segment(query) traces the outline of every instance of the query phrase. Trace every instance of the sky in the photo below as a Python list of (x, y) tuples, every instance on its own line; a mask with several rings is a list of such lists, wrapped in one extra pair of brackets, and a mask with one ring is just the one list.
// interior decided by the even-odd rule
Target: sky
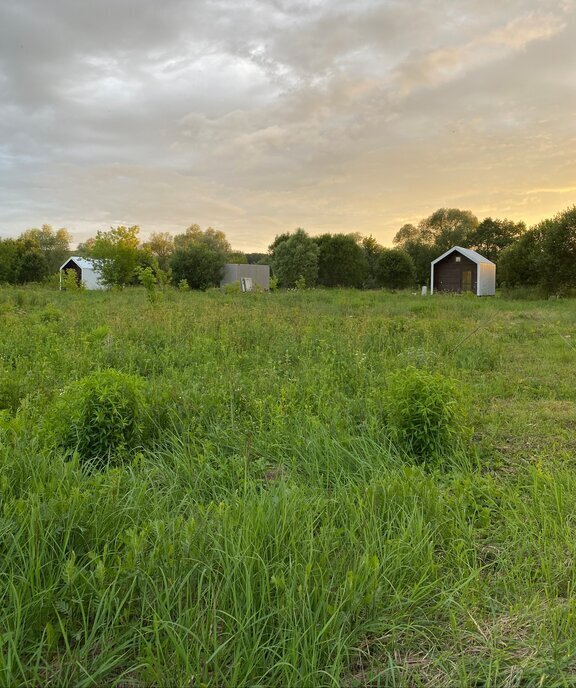
[(576, 203), (576, 0), (59, 0), (0, 0), (0, 236), (11, 236), (46, 223), (70, 229), (76, 242), (117, 224), (140, 225), (143, 240), (152, 231), (182, 232), (191, 223), (222, 229), (235, 249), (264, 251), (276, 234), (303, 226), (311, 235), (327, 232), (360, 232), (388, 245), (401, 225), (421, 219), (442, 206), (472, 210), (479, 218), (494, 216), (534, 223)]

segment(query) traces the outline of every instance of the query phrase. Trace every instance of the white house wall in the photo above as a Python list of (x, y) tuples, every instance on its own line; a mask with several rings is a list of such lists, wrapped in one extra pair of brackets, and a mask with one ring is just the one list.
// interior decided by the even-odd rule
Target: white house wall
[(105, 289), (104, 285), (100, 282), (100, 272), (87, 268), (82, 268), (82, 280), (87, 290), (94, 290)]
[(496, 283), (495, 275), (496, 267), (494, 264), (488, 263), (478, 263), (477, 286), (477, 296), (491, 296), (495, 295)]

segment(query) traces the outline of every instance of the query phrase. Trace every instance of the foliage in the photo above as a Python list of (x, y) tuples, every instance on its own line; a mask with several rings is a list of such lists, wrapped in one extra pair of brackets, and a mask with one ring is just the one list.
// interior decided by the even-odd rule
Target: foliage
[(22, 242), (19, 241), (20, 247), (19, 246), (18, 265), (17, 279), (18, 283), (41, 282), (49, 275), (49, 270), (47, 260), (42, 250), (30, 241), (29, 240)]
[(125, 286), (133, 282), (135, 278), (135, 270), (138, 264), (140, 256), (138, 235), (140, 230), (138, 226), (127, 227), (119, 226), (106, 231), (98, 231), (90, 255), (96, 260), (102, 275), (102, 281), (106, 284), (112, 286)]
[[(572, 299), (519, 302), (502, 299), (422, 298), (411, 294), (332, 289), (280, 292), (267, 299), (220, 291), (181, 293), (175, 290), (155, 308), (147, 308), (144, 289), (92, 293), (86, 299), (36, 286), (19, 286), (0, 289), (0, 484), (2, 499), (0, 574), (4, 599), (0, 609), (2, 686), (194, 686), (294, 688), (453, 686), (574, 686), (574, 573), (576, 478), (574, 446), (575, 388), (571, 374), (576, 312)], [(69, 394), (59, 395), (63, 380), (81, 379), (111, 368), (138, 379), (154, 422), (163, 408), (166, 416), (152, 442), (144, 436), (116, 467), (91, 472), (72, 454), (76, 439), (64, 448), (44, 445), (42, 435)], [(419, 466), (391, 442), (383, 398), (392, 373), (410, 364), (435, 371), (473, 399), (469, 424), (475, 428), (473, 449), (464, 444), (442, 459), (443, 470)]]
[(216, 249), (207, 243), (190, 241), (176, 249), (171, 259), (171, 266), (173, 277), (173, 281), (177, 284), (184, 279), (190, 288), (204, 290), (213, 286), (218, 286), (222, 277), (227, 255), (220, 250)]
[(158, 280), (152, 267), (148, 266), (146, 267), (140, 267), (136, 268), (136, 272), (138, 279), (146, 291), (148, 300), (151, 303), (156, 303), (159, 297), (158, 288)]
[(270, 261), (273, 272), (281, 287), (290, 288), (295, 287), (298, 279), (303, 278), (307, 287), (315, 286), (318, 276), (318, 263), (319, 249), (317, 244), (303, 229), (299, 228), (294, 233), (277, 236), (270, 248)]
[(382, 249), (378, 257), (376, 268), (376, 275), (377, 285), (392, 289), (401, 289), (414, 285), (415, 277), (415, 270), (413, 262), (410, 256), (407, 252), (400, 249)]
[(576, 204), (562, 212), (557, 214), (552, 220), (542, 223), (537, 227), (536, 231), (542, 231), (543, 236), (542, 247), (544, 253), (541, 268), (541, 282), (547, 293), (552, 294), (564, 294), (576, 286)]
[(542, 282), (544, 258), (544, 236), (550, 221), (546, 221), (524, 233), (520, 239), (503, 250), (500, 255), (498, 263), (499, 280), (508, 287), (523, 286), (536, 286)]
[(149, 422), (144, 382), (138, 377), (110, 369), (93, 373), (70, 385), (63, 392), (52, 419), (53, 432), (58, 444), (69, 451), (75, 451), (83, 462), (101, 466), (125, 461), (140, 447), (146, 435)]
[(159, 266), (162, 270), (167, 270), (170, 258), (174, 250), (174, 238), (169, 232), (158, 232), (156, 233), (152, 233), (148, 241), (143, 244), (142, 248), (147, 251), (156, 259)]
[(522, 222), (517, 223), (506, 219), (494, 219), (489, 217), (482, 220), (470, 238), (470, 247), (477, 251), (486, 258), (496, 263), (502, 251), (516, 242), (526, 230), (526, 225)]
[(421, 222), (421, 231), (425, 237), (428, 232), (439, 255), (456, 245), (466, 248), (470, 246), (479, 224), (477, 217), (471, 211), (454, 208), (440, 208)]
[(367, 273), (364, 285), (367, 288), (374, 288), (378, 286), (377, 274), (378, 268), (378, 260), (383, 248), (372, 235), (362, 238), (361, 245), (367, 265)]
[(433, 465), (452, 453), (466, 436), (467, 432), (463, 410), (463, 401), (456, 382), (436, 373), (432, 373), (424, 369), (409, 367), (392, 373), (388, 381), (385, 394), (385, 406), (388, 425), (394, 441), (420, 463)]
[(79, 281), (77, 273), (74, 269), (67, 269), (62, 272), (60, 286), (63, 291), (74, 292), (86, 289), (84, 283)]
[(69, 255), (71, 237), (69, 231), (65, 228), (61, 228), (55, 231), (51, 225), (45, 224), (40, 229), (35, 228), (27, 230), (21, 235), (20, 240), (24, 242), (30, 242), (39, 248), (45, 259), (47, 274), (52, 274), (57, 272), (60, 267)]
[(354, 235), (336, 234), (326, 234), (313, 238), (319, 248), (318, 259), (318, 284), (328, 287), (336, 287), (334, 286), (361, 288), (365, 282), (368, 272), (368, 263), (365, 253)]
[(19, 270), (19, 246), (16, 240), (12, 239), (4, 239), (0, 238), (0, 284), (7, 283), (14, 284), (18, 282)]
[(174, 245), (176, 249), (186, 248), (191, 245), (205, 245), (213, 251), (223, 254), (226, 258), (231, 252), (231, 247), (226, 238), (225, 233), (210, 227), (203, 231), (198, 224), (194, 224), (189, 226), (184, 234), (174, 236)]
[(248, 264), (248, 262), (246, 254), (240, 251), (230, 251), (227, 256), (227, 262), (234, 264)]
[(441, 255), (433, 245), (420, 242), (414, 242), (410, 241), (401, 247), (410, 257), (414, 265), (415, 275), (415, 282), (419, 285), (429, 285), (430, 281), (431, 267), (431, 262), (440, 255)]

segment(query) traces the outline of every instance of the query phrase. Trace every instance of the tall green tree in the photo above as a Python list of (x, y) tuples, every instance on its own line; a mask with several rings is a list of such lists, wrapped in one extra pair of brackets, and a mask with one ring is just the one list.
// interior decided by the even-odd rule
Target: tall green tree
[(440, 208), (419, 224), (420, 236), (425, 241), (429, 236), (439, 255), (456, 245), (467, 248), (471, 246), (472, 241), (479, 224), (478, 218), (469, 210), (462, 210), (455, 208)]
[(171, 256), (174, 251), (174, 239), (172, 235), (167, 232), (157, 232), (151, 234), (149, 240), (142, 245), (142, 248), (150, 253), (157, 261), (161, 269), (166, 270)]
[(545, 220), (524, 233), (519, 239), (501, 251), (498, 259), (497, 276), (501, 284), (508, 287), (527, 286), (542, 286), (543, 282), (545, 259), (545, 251), (544, 246), (545, 236), (551, 224), (552, 220)]
[(190, 288), (204, 290), (213, 286), (219, 286), (223, 273), (226, 257), (225, 253), (203, 242), (191, 242), (177, 248), (172, 255), (170, 263), (172, 274), (173, 283), (177, 285), (184, 279)]
[(203, 244), (226, 255), (232, 252), (232, 250), (224, 232), (210, 227), (203, 231), (198, 224), (193, 224), (188, 227), (184, 233), (174, 236), (174, 244), (175, 248), (181, 248), (190, 244)]
[(299, 279), (303, 278), (307, 287), (315, 286), (318, 276), (318, 264), (319, 248), (317, 244), (302, 228), (298, 228), (294, 233), (281, 235), (270, 245), (270, 259), (273, 272), (278, 281), (280, 286), (288, 288), (294, 287)]
[(42, 253), (45, 259), (48, 273), (51, 274), (58, 272), (59, 268), (70, 255), (70, 248), (71, 236), (66, 228), (61, 228), (55, 231), (50, 224), (44, 224), (41, 229), (35, 228), (29, 229), (22, 233), (20, 239), (27, 241), (33, 242)]
[(14, 239), (9, 238), (5, 239), (0, 239), (0, 284), (5, 283), (13, 284), (19, 281), (20, 258), (20, 254), (18, 242)]
[(379, 286), (392, 289), (403, 289), (414, 285), (415, 281), (415, 270), (413, 262), (408, 253), (401, 249), (383, 249), (378, 258), (377, 269), (377, 279)]
[(519, 239), (526, 230), (526, 225), (522, 222), (516, 222), (506, 219), (494, 219), (487, 216), (478, 226), (470, 237), (470, 247), (477, 251), (485, 257), (493, 262), (497, 262), (500, 254), (503, 250)]
[(378, 259), (383, 249), (383, 248), (372, 235), (362, 238), (361, 245), (366, 261), (368, 270), (364, 286), (370, 289), (377, 287), (378, 285), (377, 273), (378, 269)]
[(18, 249), (17, 268), (17, 282), (21, 283), (36, 282), (42, 282), (49, 274), (49, 270), (47, 260), (45, 254), (34, 240), (29, 238), (19, 238), (17, 242)]
[(318, 284), (328, 287), (349, 287), (360, 288), (364, 285), (368, 272), (368, 262), (366, 256), (355, 235), (335, 234), (325, 234), (313, 239), (319, 248), (318, 259)]
[(546, 222), (543, 234), (542, 249), (543, 253), (541, 282), (546, 291), (550, 294), (563, 294), (576, 287), (576, 204), (559, 213), (551, 220)]
[(91, 252), (92, 257), (99, 263), (104, 283), (111, 285), (124, 286), (128, 284), (135, 283), (137, 279), (135, 270), (139, 263), (140, 258), (139, 241), (138, 236), (140, 228), (136, 225), (131, 227), (119, 226), (106, 231), (98, 231), (93, 244)]

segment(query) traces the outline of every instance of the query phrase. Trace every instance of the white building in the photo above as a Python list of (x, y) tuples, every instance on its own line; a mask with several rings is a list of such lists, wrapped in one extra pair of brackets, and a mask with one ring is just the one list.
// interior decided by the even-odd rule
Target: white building
[(72, 270), (76, 271), (77, 279), (79, 284), (83, 283), (86, 289), (93, 290), (104, 289), (105, 285), (102, 281), (102, 277), (101, 272), (95, 261), (77, 256), (71, 256), (60, 268), (60, 288), (62, 288), (62, 276), (65, 271)]

